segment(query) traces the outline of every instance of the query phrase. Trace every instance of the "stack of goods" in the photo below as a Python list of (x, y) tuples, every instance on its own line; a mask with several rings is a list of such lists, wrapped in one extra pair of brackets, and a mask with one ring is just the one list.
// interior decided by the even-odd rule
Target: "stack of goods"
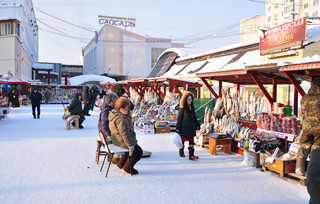
[(289, 113), (291, 112), (286, 113), (289, 115), (284, 114), (284, 107), (279, 107), (279, 103), (274, 103), (274, 111), (272, 112), (266, 113), (268, 112), (263, 112), (261, 116), (258, 116), (256, 123), (258, 128), (266, 130), (270, 130), (270, 131), (287, 133), (295, 135), (299, 135), (301, 131), (301, 121), (296, 118), (298, 117), (294, 116), (287, 116), (292, 114)]
[(136, 133), (139, 134), (153, 134), (155, 133), (155, 129), (154, 122), (146, 120), (138, 122), (135, 122), (134, 127)]
[(206, 108), (205, 112), (204, 121), (204, 126), (202, 126), (199, 134), (206, 135), (212, 133), (217, 133), (221, 132), (225, 128), (226, 120), (257, 120), (260, 115), (259, 121), (261, 120), (261, 116), (262, 111), (268, 111), (272, 109), (266, 98), (264, 97), (261, 98), (257, 96), (257, 90), (252, 92), (250, 95), (248, 91), (243, 86), (242, 93), (238, 97), (229, 94), (230, 90), (224, 91), (222, 88), (222, 97), (218, 98), (213, 109)]
[(9, 114), (9, 106), (7, 102), (7, 99), (5, 98), (0, 98), (0, 119), (3, 118), (8, 114)]
[(159, 133), (169, 133), (171, 132), (171, 128), (168, 121), (156, 121), (155, 124), (156, 132)]

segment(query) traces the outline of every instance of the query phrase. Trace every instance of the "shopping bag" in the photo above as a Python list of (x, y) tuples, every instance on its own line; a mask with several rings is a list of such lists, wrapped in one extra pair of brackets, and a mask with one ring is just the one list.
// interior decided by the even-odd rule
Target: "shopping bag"
[(173, 139), (174, 144), (179, 148), (177, 149), (181, 149), (183, 146), (181, 138), (179, 134), (177, 133), (175, 133), (174, 140)]

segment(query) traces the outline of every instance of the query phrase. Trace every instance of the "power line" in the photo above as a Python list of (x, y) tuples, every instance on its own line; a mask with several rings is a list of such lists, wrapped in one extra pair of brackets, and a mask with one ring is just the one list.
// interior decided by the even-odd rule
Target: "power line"
[(63, 22), (68, 24), (82, 29), (87, 31), (95, 33), (94, 32), (96, 31), (91, 30), (81, 26), (71, 23), (65, 20), (64, 20), (52, 15), (38, 9), (35, 9), (38, 11), (53, 18), (57, 19)]

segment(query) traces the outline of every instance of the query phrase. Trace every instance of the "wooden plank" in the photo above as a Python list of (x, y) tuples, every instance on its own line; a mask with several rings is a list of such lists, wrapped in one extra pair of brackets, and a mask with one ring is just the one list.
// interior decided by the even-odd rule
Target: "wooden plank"
[(266, 97), (270, 104), (274, 104), (272, 103), (275, 102), (271, 97), (261, 82), (258, 77), (256, 72), (250, 72), (251, 77), (252, 77), (255, 82), (259, 87), (263, 93)]
[(206, 86), (216, 99), (220, 98), (219, 97), (209, 84), (205, 78), (200, 78), (204, 83)]
[(285, 73), (289, 79), (292, 84), (294, 85), (295, 89), (297, 89), (297, 90), (301, 96), (302, 98), (305, 94), (304, 90), (303, 90), (298, 82), (295, 78), (292, 73), (288, 72), (285, 72)]

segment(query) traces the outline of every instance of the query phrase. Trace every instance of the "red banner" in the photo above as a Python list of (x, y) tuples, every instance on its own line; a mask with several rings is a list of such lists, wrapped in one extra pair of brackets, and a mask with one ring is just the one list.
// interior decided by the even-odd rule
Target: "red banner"
[(260, 37), (260, 50), (262, 50), (281, 45), (296, 41), (300, 41), (305, 40), (306, 36), (306, 18), (302, 18), (297, 20), (280, 25), (267, 30), (265, 34), (264, 38)]

